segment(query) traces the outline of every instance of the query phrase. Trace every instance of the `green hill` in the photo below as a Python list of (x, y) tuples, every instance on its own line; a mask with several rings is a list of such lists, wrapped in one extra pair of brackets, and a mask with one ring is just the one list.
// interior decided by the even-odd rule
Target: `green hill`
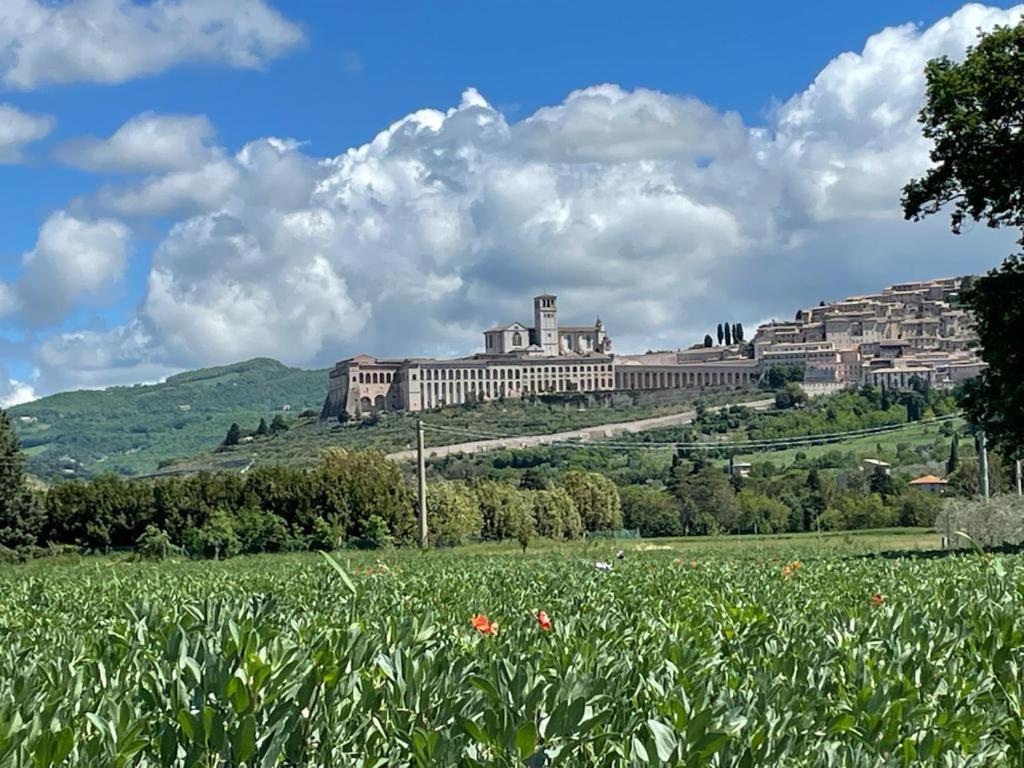
[(327, 371), (290, 368), (275, 360), (260, 358), (240, 363), (177, 374), (158, 384), (61, 393), (9, 409), (27, 456), (29, 472), (43, 479), (88, 476), (109, 471), (127, 475), (151, 472), (163, 462), (204, 451), (221, 440), (232, 422), (237, 422), (245, 429), (255, 429), (259, 419), (287, 409), (296, 414), (308, 409), (320, 410), (328, 385)]

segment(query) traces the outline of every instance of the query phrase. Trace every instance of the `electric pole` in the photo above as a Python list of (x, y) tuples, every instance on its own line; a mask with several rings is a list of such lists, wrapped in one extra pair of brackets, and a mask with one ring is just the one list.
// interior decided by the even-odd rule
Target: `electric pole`
[(979, 488), (982, 498), (987, 500), (989, 497), (989, 479), (987, 453), (987, 442), (985, 432), (981, 429), (978, 433), (978, 451), (979, 473)]
[(422, 420), (417, 420), (417, 449), (419, 525), (420, 543), (421, 548), (425, 550), (428, 544), (426, 497), (425, 461), (424, 450), (424, 428)]

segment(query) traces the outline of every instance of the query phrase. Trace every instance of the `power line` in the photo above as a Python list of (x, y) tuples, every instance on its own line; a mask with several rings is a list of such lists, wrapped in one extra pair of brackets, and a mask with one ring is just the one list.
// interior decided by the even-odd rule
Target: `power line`
[[(613, 450), (659, 450), (668, 448), (709, 451), (720, 450), (755, 451), (791, 448), (824, 443), (836, 443), (863, 437), (900, 431), (918, 426), (942, 423), (960, 417), (958, 413), (920, 421), (866, 428), (844, 432), (769, 439), (721, 442), (653, 441), (573, 440), (569, 439), (552, 441), (546, 446), (564, 448), (590, 448), (601, 447)], [(510, 440), (528, 439), (532, 437), (545, 437), (545, 435), (500, 435), (474, 432), (458, 428), (443, 426), (429, 426), (424, 423), (424, 428), (437, 432), (481, 438), (487, 440), (501, 439)]]

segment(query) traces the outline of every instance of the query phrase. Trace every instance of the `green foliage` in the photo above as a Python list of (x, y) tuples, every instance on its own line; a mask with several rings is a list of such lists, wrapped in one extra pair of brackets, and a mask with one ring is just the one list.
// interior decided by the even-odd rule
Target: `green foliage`
[(256, 429), (254, 434), (260, 437), (265, 436), (269, 433), (269, 429), (265, 418), (261, 417), (258, 425)]
[(694, 464), (688, 471), (685, 463), (676, 468), (671, 487), (681, 506), (683, 527), (686, 535), (722, 532), (732, 532), (740, 530), (742, 517), (735, 493), (728, 476), (720, 469), (709, 464)]
[(678, 536), (684, 533), (682, 525), (679, 503), (665, 490), (646, 485), (634, 485), (625, 487), (620, 490), (624, 527), (628, 529), (639, 529), (642, 537)]
[(788, 383), (798, 383), (803, 381), (804, 375), (804, 367), (797, 365), (786, 365), (782, 366), (774, 366), (767, 371), (761, 384), (762, 388), (770, 390), (778, 390), (784, 387)]
[[(284, 555), (202, 563), (88, 563), (50, 568), (15, 566), (0, 568), (0, 613), (11, 630), (0, 649), (0, 709), (6, 765), (142, 766), (523, 766), (745, 766), (1016, 765), (1021, 745), (1020, 595), (1024, 585), (1022, 557), (954, 557), (931, 560), (837, 557), (820, 550), (786, 572), (771, 552), (790, 565), (800, 552), (791, 541), (767, 551), (745, 543), (730, 550), (630, 551), (611, 573), (597, 573), (592, 562), (612, 550), (532, 555), (397, 552), (331, 559)], [(501, 626), (497, 635), (480, 634), (469, 621), (479, 613)], [(537, 610), (551, 618), (550, 632), (538, 626)]]
[(791, 510), (787, 505), (773, 498), (748, 490), (743, 490), (737, 496), (737, 501), (742, 514), (740, 529), (747, 532), (772, 533), (786, 530), (790, 520)]
[(276, 414), (272, 420), (269, 429), (270, 435), (277, 435), (288, 430), (289, 427), (281, 414)]
[(473, 487), (482, 520), (481, 535), (488, 540), (504, 540), (517, 538), (525, 526), (524, 518), (529, 517), (532, 521), (533, 505), (530, 493), (508, 484), (495, 481), (479, 481)]
[[(927, 95), (920, 117), (924, 136), (932, 142), (932, 166), (923, 177), (910, 181), (903, 190), (904, 216), (918, 220), (952, 205), (951, 227), (958, 234), (967, 222), (984, 220), (992, 228), (1009, 227), (1018, 229), (1018, 243), (1024, 245), (1024, 179), (1019, 170), (1024, 160), (1024, 135), (1019, 124), (1024, 109), (1024, 20), (1013, 26), (998, 26), (980, 36), (961, 62), (944, 57), (931, 60), (926, 67)], [(964, 405), (973, 422), (986, 428), (992, 447), (1008, 458), (1020, 458), (1024, 448), (1024, 353), (1019, 339), (1024, 331), (1024, 264), (1019, 256), (1009, 256), (1000, 268), (991, 271), (963, 293), (962, 302), (973, 313), (981, 346), (980, 355), (989, 366), (964, 392)]]
[(0, 547), (11, 549), (34, 545), (38, 536), (41, 519), (39, 507), (25, 483), (24, 460), (18, 438), (13, 429), (8, 412), (0, 408)]
[(898, 516), (897, 523), (902, 526), (911, 526), (930, 527), (935, 525), (943, 503), (942, 497), (934, 493), (915, 489), (908, 489), (898, 498)]
[(415, 539), (416, 524), (413, 512), (414, 504), (411, 491), (404, 482), (398, 465), (386, 459), (383, 454), (371, 451), (361, 452), (336, 451), (328, 451), (323, 457), (321, 473), (325, 482), (334, 485), (341, 490), (343, 507), (357, 524), (357, 535), (368, 538), (367, 531), (358, 531), (358, 521), (366, 521), (375, 516), (383, 520), (391, 536), (401, 542), (410, 542)]
[(431, 545), (451, 546), (463, 544), (480, 535), (483, 525), (481, 514), (476, 495), (464, 485), (445, 481), (438, 481), (427, 484), (428, 529)]
[[(977, 379), (967, 383), (962, 392), (962, 402), (972, 422), (984, 428), (992, 448), (1008, 459), (1024, 458), (1024, 346), (1020, 342), (1024, 328), (1024, 262), (1018, 256), (1006, 260), (999, 270), (993, 270), (977, 280), (964, 297), (964, 302), (973, 313), (981, 346), (980, 355), (988, 365)], [(1024, 199), (1024, 182), (1017, 193)]]
[(585, 531), (595, 531), (612, 530), (622, 528), (623, 518), (618, 490), (612, 482), (600, 474), (592, 472), (571, 471), (564, 474), (559, 481), (559, 485), (570, 497), (579, 513)]
[(24, 448), (33, 448), (27, 470), (40, 478), (88, 477), (108, 470), (129, 476), (154, 471), (160, 462), (210, 450), (221, 442), (230, 424), (255, 425), (262, 415), (289, 403), (294, 408), (319, 408), (323, 401), (328, 383), (327, 370), (301, 370), (287, 367), (274, 360), (258, 359), (238, 364), (189, 372), (170, 377), (164, 383), (56, 394), (10, 409)]
[(808, 398), (802, 387), (798, 384), (793, 382), (788, 382), (775, 394), (775, 407), (779, 410), (784, 410), (802, 406), (808, 402)]
[(163, 560), (177, 549), (172, 543), (168, 534), (150, 523), (136, 541), (136, 550), (142, 558), (154, 560)]
[(185, 543), (186, 547), (192, 551), (214, 559), (233, 557), (241, 552), (241, 543), (237, 535), (232, 517), (227, 511), (218, 508), (211, 511), (201, 527), (189, 530)]
[(947, 476), (952, 475), (959, 466), (960, 462), (959, 455), (959, 442), (958, 435), (954, 433), (951, 440), (949, 456), (946, 463), (946, 472)]
[(229, 447), (238, 445), (241, 438), (241, 431), (240, 426), (236, 423), (232, 423), (229, 428), (223, 441), (222, 442), (222, 446)]
[(895, 510), (885, 505), (881, 496), (875, 492), (867, 495), (851, 494), (841, 496), (835, 506), (827, 509), (820, 519), (821, 527), (826, 530), (844, 530), (887, 527), (895, 524), (897, 517)]
[(553, 539), (577, 539), (583, 535), (583, 524), (578, 510), (571, 496), (562, 487), (549, 490), (545, 489), (533, 492), (533, 513), (535, 529), (538, 535)]

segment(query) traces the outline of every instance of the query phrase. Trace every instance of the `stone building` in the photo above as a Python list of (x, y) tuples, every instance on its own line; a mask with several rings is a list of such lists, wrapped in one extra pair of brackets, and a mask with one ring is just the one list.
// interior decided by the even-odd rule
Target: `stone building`
[(772, 368), (797, 366), (804, 370), (804, 387), (813, 392), (829, 392), (866, 383), (900, 389), (911, 386), (917, 378), (937, 387), (951, 386), (976, 375), (985, 367), (973, 350), (977, 341), (970, 314), (956, 304), (961, 277), (893, 285), (881, 292), (798, 310), (794, 321), (763, 323), (750, 344), (656, 352), (639, 355), (615, 355), (605, 326), (599, 316), (592, 326), (559, 325), (557, 297), (545, 293), (533, 298), (533, 325), (517, 321), (484, 330), (484, 352), (456, 359), (413, 358), (381, 359), (362, 354), (337, 363), (330, 373), (329, 391), (321, 415), (325, 419), (352, 418), (383, 411), (413, 411), (512, 397), (546, 394), (754, 387)]

